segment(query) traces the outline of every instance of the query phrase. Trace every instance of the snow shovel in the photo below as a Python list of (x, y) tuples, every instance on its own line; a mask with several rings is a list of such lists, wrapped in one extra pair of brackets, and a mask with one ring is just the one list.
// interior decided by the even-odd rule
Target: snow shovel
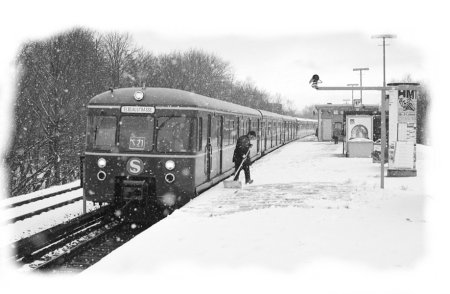
[[(224, 189), (225, 188), (239, 189), (242, 188), (242, 183), (239, 181), (232, 180), (226, 181), (227, 180), (223, 181), (224, 185)], [(243, 164), (247, 157), (250, 151), (250, 149), (249, 149), (246, 154), (244, 159), (242, 160), (240, 165), (238, 169), (236, 171), (233, 177), (233, 179), (234, 179), (241, 169), (243, 165)]]

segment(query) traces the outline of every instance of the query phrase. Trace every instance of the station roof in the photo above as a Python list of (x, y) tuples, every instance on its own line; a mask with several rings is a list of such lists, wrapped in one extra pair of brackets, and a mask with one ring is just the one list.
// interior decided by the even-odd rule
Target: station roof
[(330, 109), (378, 109), (380, 106), (376, 104), (364, 104), (358, 107), (355, 107), (351, 104), (318, 104), (314, 106), (317, 109), (325, 109), (323, 108)]

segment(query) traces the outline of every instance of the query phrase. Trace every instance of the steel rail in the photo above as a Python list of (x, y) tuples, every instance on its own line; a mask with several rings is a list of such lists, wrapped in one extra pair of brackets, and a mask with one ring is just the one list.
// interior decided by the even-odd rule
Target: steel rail
[(96, 222), (100, 221), (104, 216), (110, 214), (113, 208), (105, 206), (86, 214), (82, 215), (67, 222), (53, 227), (28, 237), (17, 241), (7, 246), (11, 249), (16, 250), (12, 257), (19, 261), (24, 258), (27, 258), (33, 255), (33, 253), (37, 251), (61, 240), (73, 233), (74, 231), (78, 231), (91, 225)]
[(78, 186), (74, 187), (51, 193), (37, 197), (30, 199), (25, 200), (11, 204), (5, 207), (6, 209), (10, 209), (16, 207), (31, 203), (45, 199), (76, 190), (82, 188), (81, 186)]
[[(78, 255), (82, 252), (89, 246), (98, 243), (101, 238), (106, 236), (114, 232), (120, 224), (120, 220), (115, 222), (112, 221), (107, 224), (99, 225), (95, 229), (88, 233), (87, 232), (75, 240), (77, 244), (70, 246), (70, 241), (64, 239), (64, 245), (60, 247), (61, 251), (59, 254), (51, 256), (46, 260), (32, 267), (35, 270), (48, 270), (53, 268), (56, 266), (61, 266), (65, 262)], [(68, 247), (65, 250), (63, 249), (66, 245)]]
[(47, 212), (54, 209), (68, 205), (81, 200), (83, 199), (83, 196), (79, 196), (70, 200), (64, 201), (47, 207), (28, 213), (18, 216), (12, 218), (6, 221), (8, 223), (12, 223), (26, 219), (40, 214), (44, 212)]

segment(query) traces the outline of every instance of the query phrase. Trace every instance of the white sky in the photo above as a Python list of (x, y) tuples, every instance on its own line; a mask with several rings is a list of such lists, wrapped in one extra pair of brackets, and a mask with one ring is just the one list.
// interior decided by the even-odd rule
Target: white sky
[[(132, 33), (136, 44), (156, 53), (193, 48), (199, 48), (216, 54), (231, 64), (237, 77), (243, 80), (250, 79), (260, 88), (274, 94), (278, 93), (294, 102), (294, 106), (299, 108), (316, 103), (340, 103), (351, 97), (351, 92), (316, 91), (307, 84), (312, 74), (319, 74), (324, 86), (343, 86), (349, 83), (359, 83), (359, 73), (352, 70), (356, 67), (370, 67), (369, 71), (363, 72), (363, 85), (382, 85), (382, 49), (380, 40), (371, 39), (371, 35), (387, 33), (398, 35), (387, 48), (387, 81), (401, 78), (408, 74), (418, 81), (424, 80), (434, 93), (433, 102), (439, 104), (438, 110), (444, 110), (447, 99), (439, 99), (437, 92), (443, 91), (447, 82), (445, 73), (449, 60), (448, 55), (449, 49), (445, 27), (448, 21), (447, 8), (442, 1), (359, 1), (355, 0), (307, 2), (291, 1), (242, 1), (237, 0), (221, 1), (194, 0), (190, 1), (173, 0), (163, 1), (92, 1), (82, 0), (61, 4), (56, 0), (28, 1), (16, 0), (2, 5), (2, 14), (0, 18), (2, 45), (0, 49), (0, 96), (2, 101), (12, 101), (14, 96), (14, 58), (21, 44), (28, 40), (46, 38), (76, 26), (81, 26), (104, 32), (116, 31)], [(363, 95), (363, 103), (379, 103), (379, 92), (368, 92)], [(4, 115), (0, 115), (0, 123), (10, 124), (12, 108), (3, 107)], [(10, 140), (1, 140), (3, 145)], [(360, 93), (354, 92), (355, 99)]]
[[(279, 93), (285, 98), (293, 101), (295, 106), (300, 109), (307, 105), (330, 102), (343, 104), (343, 99), (351, 99), (351, 92), (314, 91), (307, 83), (313, 74), (319, 74), (325, 86), (344, 86), (349, 83), (359, 83), (359, 72), (353, 72), (354, 67), (369, 67), (369, 72), (363, 72), (363, 85), (377, 86), (382, 84), (382, 49), (380, 40), (371, 39), (372, 35), (386, 33), (398, 35), (386, 48), (387, 80), (399, 79), (410, 73), (415, 80), (428, 80), (435, 48), (430, 47), (441, 43), (442, 25), (438, 23), (446, 17), (438, 5), (430, 5), (431, 1), (415, 4), (399, 1), (395, 5), (389, 1), (324, 1), (300, 4), (295, 1), (178, 1), (138, 1), (94, 3), (84, 0), (62, 7), (55, 1), (41, 1), (24, 4), (19, 1), (8, 3), (6, 19), (2, 17), (2, 28), (15, 27), (4, 32), (12, 42), (8, 43), (9, 58), (24, 40), (48, 37), (55, 33), (77, 26), (81, 26), (104, 32), (115, 31), (129, 32), (134, 38), (136, 44), (156, 53), (197, 48), (216, 54), (231, 65), (237, 77), (242, 80), (250, 79), (257, 86), (273, 94)], [(375, 92), (363, 93), (363, 103), (379, 103), (379, 94)], [(355, 98), (360, 96), (355, 91)]]
[[(348, 32), (331, 33), (323, 32), (314, 35), (302, 33), (283, 34), (271, 36), (254, 36), (246, 34), (233, 33), (220, 36), (204, 36), (188, 37), (184, 36), (168, 37), (145, 31), (133, 33), (135, 43), (154, 53), (162, 53), (178, 50), (184, 51), (190, 48), (197, 48), (215, 54), (230, 63), (236, 76), (239, 80), (250, 80), (261, 89), (264, 89), (273, 94), (279, 93), (283, 98), (291, 100), (299, 110), (308, 105), (323, 103), (345, 103), (342, 99), (351, 99), (351, 92), (318, 92), (311, 88), (308, 82), (312, 75), (316, 73), (320, 75), (325, 85), (345, 86), (349, 83), (360, 83), (359, 71), (355, 72), (353, 68), (369, 68), (369, 72), (363, 72), (363, 85), (382, 86), (382, 48), (380, 40), (371, 39), (371, 35), (356, 28)], [(393, 78), (400, 79), (410, 73), (414, 79), (421, 80), (425, 78), (424, 69), (424, 58), (423, 53), (418, 47), (399, 37), (387, 48), (387, 62), (389, 73), (387, 81)], [(378, 104), (380, 100), (379, 92), (364, 92), (363, 97), (364, 103)], [(360, 92), (355, 90), (354, 97), (359, 98)]]

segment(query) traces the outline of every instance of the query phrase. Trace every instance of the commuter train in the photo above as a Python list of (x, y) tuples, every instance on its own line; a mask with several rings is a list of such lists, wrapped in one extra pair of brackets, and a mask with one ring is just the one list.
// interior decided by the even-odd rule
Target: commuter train
[(256, 132), (257, 138), (253, 140), (250, 154), (252, 162), (265, 154), (289, 142), (315, 133), (317, 121), (286, 116), (250, 108), (176, 89), (154, 88), (123, 88), (108, 91), (93, 97), (87, 105), (87, 127), (84, 163), (83, 187), (86, 200), (101, 203), (120, 205), (135, 200), (154, 203), (161, 207), (178, 208), (200, 193), (228, 177), (234, 172), (233, 153), (238, 137), (252, 130)]

